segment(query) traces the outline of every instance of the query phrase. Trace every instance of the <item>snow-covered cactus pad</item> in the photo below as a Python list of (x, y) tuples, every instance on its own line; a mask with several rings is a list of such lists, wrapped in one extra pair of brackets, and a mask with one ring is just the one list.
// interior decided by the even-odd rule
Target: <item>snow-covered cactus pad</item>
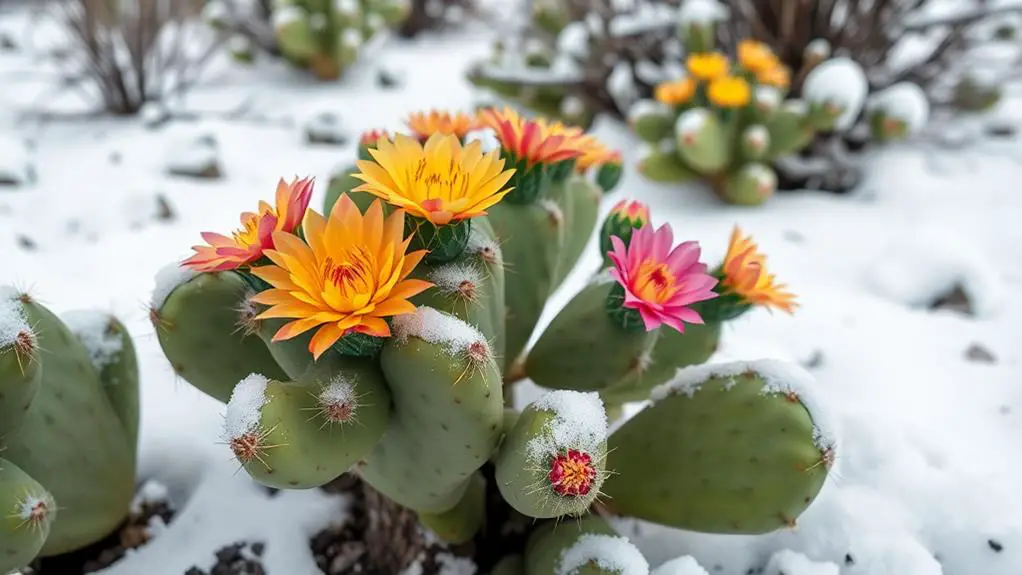
[(125, 326), (108, 314), (90, 311), (71, 312), (63, 321), (27, 294), (0, 285), (0, 493), (0, 573), (24, 566), (39, 555), (46, 556), (74, 551), (102, 539), (115, 529), (127, 515), (135, 488), (135, 458), (138, 429), (138, 369), (133, 346)]
[[(647, 206), (621, 200), (599, 226), (600, 205), (620, 176), (620, 157), (583, 130), (506, 109), (483, 109), (473, 114), (430, 111), (409, 117), (410, 134), (365, 133), (354, 165), (333, 176), (322, 213), (309, 208), (313, 184), (309, 178), (278, 182), (275, 200), (241, 216), (241, 227), (230, 235), (206, 233), (192, 256), (159, 272), (150, 315), (166, 356), (182, 379), (227, 405), (222, 440), (253, 479), (276, 488), (305, 489), (325, 484), (344, 472), (356, 474), (382, 499), (415, 512), (421, 525), (451, 545), (502, 536), (523, 522), (530, 530), (493, 573), (649, 574), (649, 565), (633, 545), (613, 532), (603, 515), (614, 512), (676, 525), (730, 532), (786, 527), (815, 496), (828, 470), (812, 458), (832, 457), (833, 448), (815, 410), (806, 411), (811, 384), (787, 378), (772, 364), (750, 364), (754, 374), (709, 374), (690, 403), (677, 398), (676, 369), (705, 362), (716, 348), (723, 325), (758, 305), (793, 311), (795, 298), (776, 282), (752, 239), (735, 229), (724, 260), (711, 272), (696, 241), (676, 242), (670, 225), (653, 226)], [(588, 244), (597, 244), (603, 267), (537, 335), (537, 323), (556, 287), (574, 270)], [(611, 433), (625, 402), (652, 399), (655, 404)], [(520, 410), (515, 385), (528, 378), (546, 390)], [(487, 150), (468, 134), (489, 130), (499, 145)], [(761, 132), (750, 131), (748, 146), (769, 146)], [(712, 447), (722, 453), (701, 459), (696, 454)]]

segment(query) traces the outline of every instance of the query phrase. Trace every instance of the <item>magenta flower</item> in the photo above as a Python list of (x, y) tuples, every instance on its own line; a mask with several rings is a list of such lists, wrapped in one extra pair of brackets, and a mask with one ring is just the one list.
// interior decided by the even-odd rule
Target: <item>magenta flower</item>
[(625, 289), (623, 307), (638, 311), (648, 332), (664, 323), (683, 333), (684, 323), (703, 324), (701, 316), (690, 305), (717, 297), (712, 288), (718, 283), (717, 279), (707, 273), (707, 266), (699, 261), (701, 250), (697, 241), (687, 241), (673, 248), (673, 233), (669, 224), (664, 224), (655, 230), (648, 224), (634, 232), (627, 247), (617, 236), (610, 238), (614, 249), (607, 254), (614, 265), (609, 274)]

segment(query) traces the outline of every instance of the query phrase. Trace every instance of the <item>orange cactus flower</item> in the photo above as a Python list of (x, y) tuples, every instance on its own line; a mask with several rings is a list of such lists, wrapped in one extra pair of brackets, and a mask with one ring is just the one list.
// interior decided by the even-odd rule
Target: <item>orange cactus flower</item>
[(790, 314), (794, 312), (798, 305), (795, 301), (795, 295), (785, 290), (786, 285), (777, 283), (774, 275), (767, 273), (766, 256), (758, 251), (758, 246), (736, 226), (732, 233), (721, 270), (723, 274), (721, 285), (724, 290), (735, 294), (742, 298), (746, 303), (780, 309)]
[(258, 213), (246, 212), (241, 214), (241, 228), (233, 232), (230, 237), (211, 232), (205, 232), (200, 235), (209, 244), (205, 246), (192, 246), (195, 254), (183, 261), (181, 265), (199, 272), (216, 272), (236, 269), (248, 265), (263, 256), (265, 250), (272, 249), (275, 245), (273, 237), (277, 232), (290, 233), (300, 224), (310, 202), (313, 191), (313, 180), (309, 178), (295, 179), (290, 185), (280, 178), (277, 186), (275, 207), (260, 200)]
[(776, 65), (777, 61), (776, 57), (770, 47), (763, 43), (755, 40), (745, 39), (739, 43), (737, 49), (738, 61), (743, 68), (755, 74), (768, 69)]
[(252, 274), (274, 286), (253, 296), (252, 301), (272, 307), (258, 315), (256, 319), (293, 318), (273, 335), (273, 341), (287, 340), (313, 329), (317, 329), (309, 344), (309, 352), (317, 359), (346, 334), (354, 332), (386, 338), (392, 334), (384, 318), (415, 312), (415, 306), (407, 300), (432, 286), (430, 282), (407, 277), (426, 254), (425, 249), (406, 253), (411, 237), (404, 238), (404, 210), (396, 210), (384, 219), (382, 201), (374, 200), (364, 216), (348, 195), (341, 195), (327, 219), (312, 209), (307, 212), (303, 225), (305, 241), (294, 235), (278, 232), (274, 234), (275, 249), (264, 252), (274, 264), (253, 268)]
[(390, 139), (390, 135), (388, 131), (379, 129), (373, 129), (365, 131), (361, 135), (359, 144), (366, 147), (373, 146), (381, 139)]
[(695, 80), (691, 77), (685, 77), (686, 78), (661, 83), (657, 85), (654, 91), (654, 96), (656, 100), (666, 105), (674, 106), (688, 103), (695, 96), (697, 84)]
[(493, 108), (482, 110), (480, 114), (480, 123), (493, 129), (504, 150), (508, 152), (517, 161), (525, 161), (526, 169), (538, 164), (553, 164), (582, 156), (582, 150), (577, 146), (576, 141), (579, 135), (572, 133), (568, 127), (561, 128), (553, 124), (525, 118), (506, 106), (503, 111)]
[(581, 145), (583, 152), (576, 162), (576, 171), (583, 172), (594, 166), (617, 162), (620, 163), (621, 159), (620, 152), (610, 149), (593, 136), (588, 136), (582, 141)]
[(505, 187), (514, 173), (513, 169), (504, 170), (505, 161), (497, 150), (484, 153), (478, 140), (464, 145), (452, 134), (435, 133), (423, 143), (409, 136), (397, 133), (394, 140), (380, 140), (375, 148), (368, 151), (374, 160), (360, 160), (355, 163), (360, 171), (352, 176), (364, 182), (353, 190), (372, 194), (397, 207), (405, 209), (409, 214), (429, 221), (437, 226), (486, 214), (486, 209), (498, 203), (512, 188)]
[(475, 116), (460, 112), (453, 114), (446, 111), (431, 110), (427, 112), (416, 112), (411, 114), (406, 121), (406, 126), (423, 142), (435, 133), (440, 133), (445, 135), (452, 134), (460, 139), (465, 137), (470, 132), (479, 128), (478, 120)]
[(790, 86), (791, 80), (791, 75), (789, 69), (779, 62), (775, 62), (774, 65), (757, 73), (756, 77), (758, 82), (765, 85), (772, 86), (782, 89), (786, 89)]

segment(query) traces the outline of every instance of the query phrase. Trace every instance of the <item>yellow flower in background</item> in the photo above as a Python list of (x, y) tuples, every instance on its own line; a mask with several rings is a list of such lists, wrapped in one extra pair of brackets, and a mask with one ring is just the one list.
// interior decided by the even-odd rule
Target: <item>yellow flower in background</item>
[(774, 65), (757, 73), (757, 81), (762, 84), (776, 87), (782, 89), (786, 89), (790, 87), (791, 78), (789, 69), (778, 61), (775, 61)]
[(406, 121), (406, 125), (420, 140), (425, 141), (435, 133), (440, 133), (445, 135), (452, 134), (460, 139), (465, 137), (470, 132), (479, 128), (478, 120), (475, 116), (460, 112), (452, 114), (446, 111), (439, 111), (434, 109), (427, 112), (416, 112), (411, 114)]
[(708, 98), (713, 105), (722, 108), (738, 108), (747, 105), (751, 99), (751, 88), (748, 82), (744, 79), (740, 77), (723, 77), (715, 80), (710, 83), (707, 93)]
[(463, 146), (456, 135), (435, 133), (422, 143), (410, 136), (397, 134), (393, 140), (380, 140), (375, 148), (368, 151), (374, 160), (358, 160), (356, 164), (359, 170), (354, 177), (364, 182), (353, 190), (372, 194), (397, 207), (407, 210), (409, 214), (429, 221), (437, 226), (486, 214), (485, 210), (499, 202), (512, 189), (505, 187), (514, 173), (514, 169), (503, 170), (505, 163), (497, 149), (483, 154), (479, 140)]
[(729, 242), (729, 246), (722, 265), (723, 278), (721, 284), (725, 291), (736, 294), (749, 304), (780, 309), (790, 314), (794, 312), (798, 305), (795, 301), (795, 294), (785, 291), (786, 285), (777, 283), (774, 275), (769, 274), (765, 255), (758, 251), (758, 246), (736, 226), (733, 231)]
[(279, 232), (274, 234), (275, 249), (264, 252), (274, 265), (253, 268), (252, 274), (274, 286), (251, 297), (254, 302), (271, 306), (256, 319), (289, 318), (294, 320), (281, 327), (273, 337), (273, 341), (287, 340), (313, 329), (317, 329), (309, 344), (309, 351), (317, 359), (343, 336), (352, 331), (382, 338), (392, 333), (384, 318), (414, 312), (416, 308), (408, 299), (432, 286), (428, 281), (406, 278), (426, 254), (425, 250), (406, 253), (411, 238), (404, 239), (404, 210), (396, 210), (384, 219), (382, 202), (375, 200), (364, 215), (346, 193), (340, 197), (327, 219), (313, 210), (308, 211), (303, 222), (304, 241), (295, 235)]
[(717, 52), (710, 52), (706, 53), (699, 53), (690, 55), (687, 59), (686, 65), (690, 74), (699, 80), (705, 81), (709, 81), (726, 76), (729, 71), (729, 62), (726, 56)]
[(697, 84), (695, 80), (690, 77), (661, 83), (657, 85), (654, 92), (654, 96), (656, 100), (666, 105), (674, 106), (688, 103), (695, 95)]
[(739, 43), (737, 48), (738, 60), (741, 67), (751, 72), (756, 73), (773, 68), (777, 63), (777, 59), (770, 47), (763, 43), (755, 40), (747, 39)]

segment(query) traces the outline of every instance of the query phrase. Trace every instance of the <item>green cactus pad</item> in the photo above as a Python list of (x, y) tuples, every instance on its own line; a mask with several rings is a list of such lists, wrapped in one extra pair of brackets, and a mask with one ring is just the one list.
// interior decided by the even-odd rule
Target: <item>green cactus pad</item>
[(799, 100), (788, 100), (766, 120), (765, 125), (770, 135), (770, 148), (766, 157), (773, 159), (798, 152), (810, 143), (815, 133), (806, 121), (807, 105)]
[(320, 47), (310, 27), (308, 18), (294, 18), (278, 24), (275, 28), (277, 43), (282, 53), (294, 61), (302, 62), (311, 59), (319, 52)]
[(518, 554), (504, 556), (498, 561), (490, 571), (490, 575), (526, 575), (525, 564), (523, 556)]
[(693, 108), (681, 113), (675, 125), (675, 137), (678, 154), (688, 166), (703, 174), (713, 174), (725, 169), (731, 160), (732, 150), (732, 141), (727, 136), (724, 126), (719, 118), (706, 108)]
[(419, 307), (415, 313), (394, 317), (392, 337), (381, 352), (380, 363), (393, 397), (394, 411), (386, 435), (360, 468), (361, 476), (373, 487), (399, 504), (422, 513), (436, 514), (450, 510), (461, 500), (472, 474), (487, 461), (501, 438), (503, 413), (500, 374), (486, 340), (478, 330), (453, 316), (428, 307)]
[(553, 287), (557, 272), (559, 253), (565, 243), (565, 230), (563, 216), (555, 204), (547, 200), (521, 205), (503, 202), (492, 207), (488, 216), (502, 250), (505, 264), (505, 286), (506, 328), (504, 366), (506, 371), (524, 350), (534, 330)]
[(692, 367), (679, 371), (672, 381), (652, 391), (653, 403), (617, 429), (609, 440), (608, 467), (616, 472), (604, 485), (613, 512), (685, 530), (726, 534), (758, 534), (793, 526), (798, 516), (811, 504), (824, 484), (834, 457), (835, 443), (826, 415), (813, 398), (815, 383), (810, 375), (800, 368), (774, 359)]
[(64, 314), (61, 318), (75, 336), (87, 348), (94, 368), (97, 372), (106, 394), (124, 429), (130, 445), (137, 445), (139, 425), (139, 407), (140, 377), (137, 356), (131, 336), (127, 329), (118, 319), (107, 313), (90, 310), (77, 310)]
[(701, 175), (686, 165), (673, 149), (668, 151), (654, 150), (643, 157), (638, 166), (638, 171), (645, 177), (656, 182), (679, 183), (697, 179)]
[(468, 219), (452, 222), (446, 225), (436, 226), (430, 222), (417, 217), (405, 216), (405, 236), (413, 237), (408, 249), (412, 251), (424, 249), (429, 251), (423, 260), (427, 263), (436, 264), (451, 262), (460, 256), (467, 246), (472, 226), (472, 219)]
[[(363, 214), (367, 211), (372, 202), (376, 199), (375, 195), (360, 191), (352, 191), (363, 183), (352, 175), (360, 171), (353, 165), (336, 173), (331, 177), (324, 197), (323, 214), (330, 214), (335, 204), (341, 195), (348, 195)], [(385, 212), (389, 206), (384, 204)]]
[(270, 381), (258, 374), (251, 375), (237, 385), (227, 406), (225, 421), (224, 438), (245, 470), (257, 481), (267, 486), (288, 489), (307, 489), (321, 486), (336, 478), (371, 452), (386, 430), (390, 412), (390, 395), (378, 367), (368, 360), (329, 354), (316, 363), (316, 372), (309, 372), (302, 382)]
[(546, 393), (527, 407), (504, 438), (495, 463), (497, 485), (506, 502), (523, 515), (538, 518), (548, 518), (583, 514), (596, 499), (607, 473), (605, 468), (607, 423), (602, 403), (597, 394), (563, 390)]
[[(249, 373), (260, 373), (271, 379), (280, 381), (295, 380), (302, 380), (308, 371), (314, 368), (316, 363), (309, 349), (310, 342), (316, 330), (311, 330), (286, 340), (273, 341), (274, 336), (280, 328), (291, 321), (291, 319), (271, 318), (256, 321), (257, 335), (262, 341), (270, 357), (282, 372), (287, 375), (274, 378), (259, 371), (253, 371)], [(253, 304), (257, 312), (264, 312), (269, 307), (259, 304)], [(326, 355), (334, 355), (335, 351), (326, 351)]]
[(674, 114), (670, 108), (654, 100), (643, 100), (638, 102), (629, 110), (628, 119), (629, 126), (638, 137), (645, 142), (655, 144), (671, 137), (674, 123)]
[(17, 427), (24, 419), (38, 391), (41, 380), (40, 350), (35, 333), (25, 317), (16, 293), (0, 285), (0, 320), (3, 324), (0, 333), (0, 446), (4, 435)]
[(476, 472), (472, 476), (460, 501), (455, 507), (445, 512), (438, 514), (419, 513), (418, 517), (421, 523), (432, 531), (443, 541), (449, 544), (460, 544), (470, 541), (483, 526), (485, 521), (486, 487), (486, 481), (480, 473)]
[(0, 458), (0, 573), (5, 573), (28, 565), (40, 552), (51, 531), (51, 525), (57, 513), (57, 506), (51, 495), (34, 479), (10, 461)]
[(200, 391), (224, 403), (228, 401), (235, 384), (251, 373), (260, 373), (272, 379), (287, 380), (287, 376), (277, 364), (259, 337), (251, 331), (256, 327), (252, 320), (257, 310), (245, 300), (252, 290), (247, 281), (237, 272), (201, 273), (174, 288), (162, 303), (151, 314), (157, 336), (164, 353), (178, 375)]
[(606, 389), (639, 372), (647, 365), (657, 334), (643, 330), (624, 330), (606, 312), (606, 300), (617, 282), (601, 280), (584, 287), (552, 320), (526, 358), (525, 369), (527, 376), (538, 385), (549, 388), (595, 391)]
[(623, 175), (623, 165), (615, 161), (599, 165), (596, 175), (596, 182), (605, 194), (611, 192), (619, 183)]
[(708, 322), (703, 324), (686, 324), (684, 334), (668, 326), (661, 326), (648, 364), (644, 370), (629, 377), (618, 384), (602, 391), (601, 396), (608, 405), (618, 405), (628, 402), (645, 401), (653, 388), (670, 380), (679, 368), (703, 364), (715, 353), (719, 345), (722, 324), (717, 322)]
[(127, 514), (135, 489), (134, 456), (136, 445), (129, 442), (122, 424), (104, 389), (104, 385), (93, 367), (89, 352), (60, 320), (49, 311), (26, 296), (21, 304), (24, 316), (36, 332), (39, 347), (44, 351), (40, 389), (24, 421), (5, 438), (7, 448), (2, 455), (17, 465), (49, 491), (61, 507), (60, 521), (54, 522), (41, 555), (53, 555), (78, 549), (101, 539), (117, 528)]
[(588, 243), (598, 222), (600, 205), (603, 195), (600, 187), (579, 175), (575, 175), (565, 183), (565, 203), (570, 206), (565, 212), (572, 214), (566, 220), (565, 244), (560, 253), (557, 266), (557, 276), (554, 282), (555, 288), (561, 284), (576, 266)]
[(649, 566), (642, 554), (628, 539), (617, 535), (605, 519), (597, 515), (591, 514), (577, 521), (542, 524), (530, 534), (525, 551), (526, 575), (649, 575)]
[(770, 166), (760, 163), (747, 163), (740, 167), (736, 172), (729, 175), (718, 192), (728, 204), (751, 206), (762, 204), (772, 196), (776, 190), (778, 181), (776, 174)]

